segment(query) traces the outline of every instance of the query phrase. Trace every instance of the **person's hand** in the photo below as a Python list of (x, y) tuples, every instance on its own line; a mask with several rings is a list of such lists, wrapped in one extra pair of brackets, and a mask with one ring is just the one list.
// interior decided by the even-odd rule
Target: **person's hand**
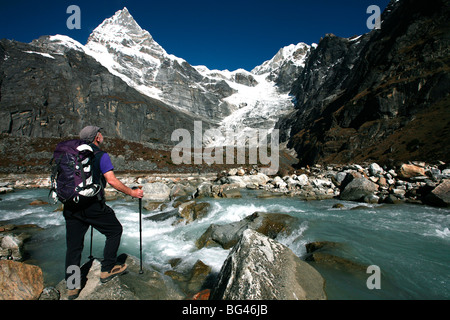
[(143, 190), (140, 188), (133, 188), (131, 194), (132, 197), (137, 198), (143, 198), (143, 194), (144, 194)]

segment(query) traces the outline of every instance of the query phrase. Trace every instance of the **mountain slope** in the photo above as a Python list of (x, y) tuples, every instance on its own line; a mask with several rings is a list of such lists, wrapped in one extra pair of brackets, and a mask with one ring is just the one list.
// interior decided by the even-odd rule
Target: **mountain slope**
[[(0, 132), (13, 136), (52, 138), (76, 135), (84, 125), (95, 124), (104, 128), (107, 135), (133, 141), (156, 143), (161, 145), (170, 144), (171, 131), (181, 127), (191, 130), (195, 119), (157, 100), (147, 97), (129, 86), (119, 78), (113, 75), (93, 58), (84, 53), (78, 43), (62, 38), (64, 45), (59, 44), (54, 38), (52, 42), (49, 37), (44, 37), (30, 44), (26, 44), (4, 39), (0, 41)], [(51, 49), (46, 45), (52, 43)]]
[(313, 48), (317, 47), (317, 43), (310, 46), (304, 43), (299, 43), (296, 45), (292, 44), (283, 48), (281, 48), (273, 58), (254, 68), (251, 72), (257, 75), (268, 74), (267, 79), (274, 82), (277, 86), (280, 92), (288, 93), (291, 89), (293, 83), (298, 77), (305, 66), (305, 62), (310, 52), (311, 47)]
[(361, 37), (353, 39), (344, 39), (329, 35), (323, 38), (309, 57), (302, 73), (295, 83), (291, 92), (296, 98), (296, 111), (280, 120), (277, 126), (283, 133), (282, 137), (297, 153), (301, 166), (318, 162), (346, 162), (370, 160), (380, 161), (417, 159), (424, 160), (450, 160), (449, 146), (450, 140), (448, 128), (450, 124), (448, 95), (450, 91), (449, 67), (450, 27), (448, 18), (450, 13), (448, 0), (435, 0), (426, 2), (415, 0), (391, 1), (383, 14), (382, 30), (375, 30)]

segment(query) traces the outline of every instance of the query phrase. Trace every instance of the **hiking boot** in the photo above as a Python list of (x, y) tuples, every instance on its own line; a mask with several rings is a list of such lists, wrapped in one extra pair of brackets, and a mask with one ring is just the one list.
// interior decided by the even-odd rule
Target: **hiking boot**
[(101, 272), (100, 277), (101, 282), (104, 283), (105, 283), (111, 280), (116, 276), (128, 273), (127, 266), (128, 265), (124, 264), (122, 265), (118, 265), (114, 266), (112, 270), (108, 272)]
[(80, 289), (72, 289), (74, 290), (69, 290), (67, 291), (68, 295), (68, 300), (73, 300), (77, 298), (78, 298), (80, 291)]

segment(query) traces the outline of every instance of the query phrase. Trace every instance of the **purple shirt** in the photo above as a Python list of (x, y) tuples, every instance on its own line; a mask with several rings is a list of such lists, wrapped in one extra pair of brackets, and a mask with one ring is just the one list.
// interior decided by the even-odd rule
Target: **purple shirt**
[(114, 168), (109, 155), (105, 152), (102, 156), (100, 160), (100, 169), (103, 175), (104, 174), (114, 169)]

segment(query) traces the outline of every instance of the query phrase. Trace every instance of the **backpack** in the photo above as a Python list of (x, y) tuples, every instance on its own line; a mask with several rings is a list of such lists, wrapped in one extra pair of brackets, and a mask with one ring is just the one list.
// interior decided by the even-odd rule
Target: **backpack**
[(94, 184), (93, 173), (95, 154), (91, 146), (83, 140), (67, 140), (59, 143), (55, 148), (52, 160), (54, 163), (52, 170), (51, 181), (51, 188), (50, 192), (55, 204), (58, 200), (65, 204), (69, 202), (77, 203), (84, 198), (91, 198), (97, 196), (101, 199), (100, 192), (102, 188), (101, 184)]

